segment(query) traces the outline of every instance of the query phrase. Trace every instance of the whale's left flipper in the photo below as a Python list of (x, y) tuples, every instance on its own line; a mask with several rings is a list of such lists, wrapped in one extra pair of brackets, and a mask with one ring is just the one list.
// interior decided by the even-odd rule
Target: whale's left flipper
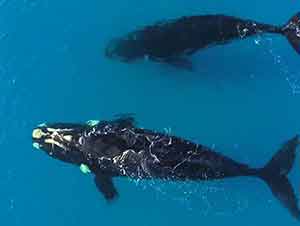
[(282, 147), (273, 157), (265, 167), (261, 169), (259, 176), (268, 184), (272, 192), (276, 198), (280, 201), (282, 205), (286, 207), (294, 217), (300, 220), (300, 212), (299, 208), (297, 204), (297, 199), (292, 187), (287, 177), (288, 174), (292, 168), (295, 160), (296, 152), (297, 148), (299, 145), (299, 138), (300, 137), (296, 136), (285, 143)]
[(113, 183), (112, 178), (113, 177), (107, 176), (99, 173), (95, 176), (94, 180), (96, 185), (98, 189), (104, 196), (107, 201), (111, 201), (116, 198), (118, 197), (118, 193)]
[(164, 62), (172, 66), (185, 70), (192, 72), (194, 70), (192, 62), (188, 59), (183, 57), (170, 57), (166, 59), (164, 59)]

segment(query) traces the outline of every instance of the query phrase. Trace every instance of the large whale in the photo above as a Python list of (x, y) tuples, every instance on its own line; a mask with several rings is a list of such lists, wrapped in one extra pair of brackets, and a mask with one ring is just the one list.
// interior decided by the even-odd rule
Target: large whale
[(297, 148), (300, 144), (298, 135), (287, 141), (283, 145), (270, 161), (263, 168), (252, 168), (214, 151), (207, 147), (178, 137), (137, 127), (132, 117), (122, 117), (107, 121), (90, 121), (86, 123), (61, 123), (43, 124), (34, 128), (32, 134), (33, 146), (44, 151), (51, 157), (79, 166), (82, 172), (95, 174), (95, 183), (97, 187), (107, 200), (112, 200), (118, 196), (118, 192), (113, 182), (113, 177), (129, 177), (135, 179), (158, 179), (182, 181), (196, 181), (215, 180), (233, 177), (251, 176), (259, 178), (266, 182), (275, 196), (289, 211), (295, 218), (300, 219), (300, 211), (297, 205), (297, 200), (292, 187), (287, 177), (294, 163)]
[(235, 17), (223, 15), (210, 15), (192, 16), (169, 20), (141, 28), (128, 34), (123, 37), (115, 38), (108, 43), (105, 49), (105, 55), (110, 58), (114, 58), (126, 62), (131, 62), (138, 59), (143, 58), (171, 64), (175, 66), (183, 67), (190, 70), (193, 64), (185, 57), (194, 53), (199, 50), (210, 46), (224, 44), (235, 39), (244, 39), (254, 35), (266, 33), (273, 33), (283, 35), (287, 38), (295, 50), (300, 54), (300, 12), (294, 16), (284, 26), (275, 26), (250, 20), (246, 20)]

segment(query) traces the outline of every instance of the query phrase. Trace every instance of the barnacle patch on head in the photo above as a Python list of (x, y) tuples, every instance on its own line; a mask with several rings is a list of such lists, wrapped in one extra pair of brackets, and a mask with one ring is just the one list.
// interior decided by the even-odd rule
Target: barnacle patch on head
[(32, 133), (32, 137), (36, 139), (40, 139), (41, 138), (45, 135), (47, 135), (40, 129), (34, 129)]
[(66, 150), (67, 148), (67, 144), (73, 141), (73, 137), (71, 134), (67, 134), (70, 132), (74, 130), (72, 129), (44, 127), (42, 129), (41, 127), (33, 130), (32, 134), (32, 138), (39, 141), (33, 144), (35, 148), (39, 148), (43, 146), (41, 142), (48, 144), (55, 145), (61, 148)]
[(45, 139), (45, 143), (46, 143), (50, 144), (55, 145), (63, 149), (67, 149), (66, 148), (64, 145), (53, 139)]
[(73, 137), (71, 136), (73, 135), (64, 135), (63, 137), (66, 141), (71, 142)]

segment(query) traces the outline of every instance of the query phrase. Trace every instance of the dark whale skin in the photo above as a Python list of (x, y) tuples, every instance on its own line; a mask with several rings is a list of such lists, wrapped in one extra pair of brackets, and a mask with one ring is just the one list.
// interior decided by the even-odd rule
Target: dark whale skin
[(196, 181), (215, 180), (233, 177), (248, 176), (258, 177), (267, 183), (275, 197), (286, 207), (295, 218), (300, 219), (300, 211), (297, 204), (297, 199), (287, 176), (294, 163), (297, 149), (299, 145), (299, 137), (297, 136), (287, 141), (263, 168), (252, 168), (245, 164), (240, 163), (213, 150), (203, 145), (172, 135), (142, 128), (136, 126), (132, 117), (122, 117), (116, 120), (106, 121), (100, 121), (95, 124), (55, 123), (39, 126), (33, 130), (33, 137), (34, 146), (44, 151), (53, 158), (69, 163), (83, 167), (85, 172), (92, 172), (95, 176), (95, 183), (98, 189), (107, 200), (114, 200), (119, 194), (113, 182), (114, 177), (126, 177), (136, 179), (153, 179), (183, 181), (191, 180)]
[(126, 62), (132, 62), (138, 59), (149, 59), (172, 64), (176, 66), (187, 67), (191, 66), (188, 60), (183, 58), (192, 54), (199, 50), (206, 48), (210, 46), (221, 45), (237, 39), (244, 39), (257, 34), (270, 33), (278, 34), (286, 36), (295, 50), (300, 54), (300, 12), (289, 20), (285, 26), (277, 26), (261, 23), (251, 20), (231, 16), (221, 15), (211, 15), (189, 16), (182, 17), (177, 19), (169, 20), (141, 28), (128, 34), (123, 37), (115, 38), (108, 43), (105, 49), (105, 55), (110, 58), (114, 58)]

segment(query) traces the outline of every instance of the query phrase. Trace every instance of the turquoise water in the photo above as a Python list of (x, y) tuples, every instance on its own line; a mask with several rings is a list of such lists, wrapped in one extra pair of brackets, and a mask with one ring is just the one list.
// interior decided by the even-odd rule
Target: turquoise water
[[(62, 226), (67, 225), (155, 226), (166, 225), (261, 225), (265, 224), (280, 225), (299, 225), (278, 202), (264, 183), (256, 178), (239, 178), (207, 183), (163, 183), (155, 181), (132, 181), (117, 178), (116, 183), (121, 197), (111, 205), (107, 204), (94, 185), (92, 177), (81, 174), (78, 168), (49, 158), (43, 153), (34, 150), (31, 145), (31, 130), (36, 124), (46, 121), (84, 121), (90, 119), (107, 119), (118, 113), (135, 113), (140, 126), (161, 130), (168, 129), (175, 134), (215, 148), (224, 154), (253, 166), (262, 167), (272, 156), (283, 142), (300, 132), (300, 88), (299, 57), (283, 37), (272, 35), (257, 37), (202, 51), (191, 58), (198, 69), (193, 73), (182, 71), (163, 65), (147, 62), (129, 65), (103, 58), (103, 50), (107, 42), (113, 37), (124, 34), (136, 28), (159, 20), (193, 14), (214, 13), (223, 13), (274, 24), (283, 24), (300, 9), (300, 2), (291, 0), (274, 2), (270, 0), (237, 1), (185, 0), (160, 1), (112, 0), (108, 2), (92, 0), (87, 2), (80, 1), (36, 0), (1, 0), (0, 5), (0, 116), (1, 123), (0, 142), (1, 146), (0, 197), (0, 218), (3, 225), (46, 225)], [(299, 156), (289, 177), (299, 197), (300, 193)]]

